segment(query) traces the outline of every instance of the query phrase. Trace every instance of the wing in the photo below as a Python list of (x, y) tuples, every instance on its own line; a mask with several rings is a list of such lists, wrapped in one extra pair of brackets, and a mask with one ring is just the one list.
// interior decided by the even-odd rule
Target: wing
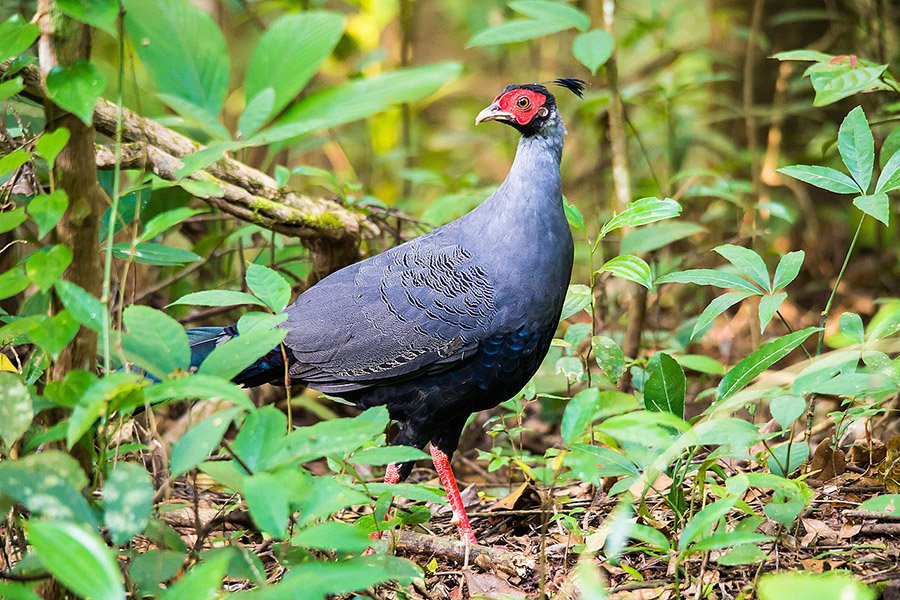
[(285, 326), (291, 328), (285, 342), (296, 360), (291, 369), (291, 376), (325, 392), (346, 391), (444, 369), (472, 355), (483, 338), (494, 314), (494, 286), (485, 272), (476, 264), (471, 253), (458, 244), (443, 244), (436, 238), (425, 236), (333, 274), (300, 296), (288, 310), (289, 316)]

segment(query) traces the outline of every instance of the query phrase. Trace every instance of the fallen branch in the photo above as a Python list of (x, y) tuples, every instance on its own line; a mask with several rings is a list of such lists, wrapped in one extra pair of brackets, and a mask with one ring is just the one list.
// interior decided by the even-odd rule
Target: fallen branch
[(496, 567), (507, 572), (515, 573), (523, 569), (530, 571), (534, 569), (534, 559), (525, 555), (478, 544), (466, 544), (459, 540), (407, 531), (401, 531), (396, 534), (394, 547), (402, 552), (416, 555), (433, 556), (461, 563), (472, 562), (482, 556), (489, 560)]

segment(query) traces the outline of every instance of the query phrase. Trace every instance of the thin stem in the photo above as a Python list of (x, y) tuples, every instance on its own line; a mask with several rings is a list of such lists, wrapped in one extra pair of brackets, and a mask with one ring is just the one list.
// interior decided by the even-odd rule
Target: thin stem
[(840, 270), (838, 274), (837, 278), (825, 307), (821, 314), (821, 320), (820, 327), (822, 328), (819, 334), (816, 352), (816, 356), (820, 355), (822, 351), (824, 338), (824, 330), (832, 305), (835, 296), (858, 239), (861, 229), (867, 215), (863, 214), (857, 227)]
[(114, 229), (120, 195), (121, 181), (121, 163), (124, 77), (124, 21), (125, 9), (123, 4), (120, 0), (117, 21), (118, 45), (117, 102), (115, 141), (115, 161), (113, 174), (112, 201), (107, 229), (104, 270), (101, 300), (107, 307), (103, 316), (102, 338), (103, 349), (104, 369), (109, 370), (111, 354), (110, 343), (110, 323), (111, 317), (109, 308), (114, 234)]

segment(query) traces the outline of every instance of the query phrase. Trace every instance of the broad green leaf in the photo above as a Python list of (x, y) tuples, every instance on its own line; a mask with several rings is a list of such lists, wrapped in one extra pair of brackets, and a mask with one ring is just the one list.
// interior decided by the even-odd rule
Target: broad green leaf
[[(783, 484), (773, 487), (773, 494), (771, 500), (764, 508), (765, 516), (789, 529), (803, 510), (809, 505), (812, 495), (811, 491), (803, 482), (797, 482), (796, 485)], [(785, 481), (790, 481), (774, 474), (769, 476)], [(766, 475), (765, 472), (753, 475)]]
[(783, 600), (787, 598), (814, 598), (818, 600), (873, 600), (877, 597), (875, 591), (864, 585), (849, 572), (841, 570), (836, 570), (819, 573), (801, 570), (797, 571), (767, 574), (760, 579), (757, 592), (760, 600)]
[(728, 244), (717, 246), (714, 250), (722, 256), (752, 280), (756, 282), (763, 290), (769, 290), (770, 280), (766, 266), (762, 258), (753, 250), (739, 246)]
[(28, 331), (29, 338), (55, 359), (63, 349), (70, 343), (77, 333), (79, 325), (76, 319), (67, 311), (63, 310), (51, 317), (47, 317)]
[(66, 67), (58, 66), (51, 69), (46, 78), (47, 95), (55, 104), (76, 116), (87, 125), (92, 124), (95, 103), (102, 93), (106, 85), (106, 76), (91, 63), (84, 60), (78, 60)]
[(885, 225), (889, 225), (890, 211), (890, 202), (886, 193), (875, 193), (877, 194), (858, 196), (853, 200), (853, 204), (867, 215), (871, 216)]
[(0, 300), (11, 297), (25, 290), (31, 283), (25, 272), (25, 266), (20, 264), (0, 275)]
[(0, 82), (0, 101), (4, 101), (16, 95), (24, 89), (24, 85), (22, 77), (15, 77), (6, 81)]
[(282, 276), (275, 271), (263, 265), (252, 263), (247, 266), (246, 279), (247, 285), (252, 293), (266, 304), (272, 311), (277, 313), (282, 311), (290, 301), (291, 295), (291, 286)]
[[(275, 90), (271, 87), (266, 87), (248, 100), (245, 107), (240, 116), (238, 123), (238, 131), (242, 139), (250, 138), (254, 134), (273, 116), (273, 112), (275, 99)], [(285, 183), (280, 183), (279, 186), (284, 187)]]
[(772, 290), (777, 291), (783, 289), (795, 279), (803, 263), (806, 253), (802, 250), (786, 253), (780, 260), (776, 268), (773, 280)]
[(0, 582), (0, 596), (6, 600), (42, 600), (34, 590), (34, 584), (18, 583), (10, 583)]
[(291, 539), (291, 545), (324, 550), (333, 550), (339, 552), (347, 552), (360, 553), (370, 546), (371, 542), (367, 532), (360, 527), (347, 523), (335, 521), (327, 521), (306, 528), (296, 533)]
[(862, 344), (864, 341), (864, 327), (861, 317), (855, 313), (846, 312), (840, 315), (839, 324), (839, 329), (847, 338), (852, 344)]
[(709, 269), (694, 269), (690, 270), (679, 271), (657, 278), (655, 284), (672, 283), (690, 283), (700, 285), (709, 285), (725, 289), (732, 289), (746, 292), (750, 295), (761, 295), (761, 290), (751, 283), (736, 275), (725, 271)]
[(595, 76), (600, 67), (609, 59), (613, 52), (614, 44), (612, 37), (605, 30), (599, 29), (592, 29), (594, 30), (579, 34), (572, 43), (572, 53), (574, 57)]
[(347, 461), (354, 464), (369, 465), (386, 465), (392, 463), (400, 463), (410, 461), (416, 461), (424, 459), (429, 459), (430, 455), (415, 447), (400, 445), (395, 446), (379, 446), (367, 448), (355, 453)]
[(119, 462), (107, 478), (103, 489), (104, 523), (114, 544), (119, 545), (124, 544), (136, 535), (142, 533), (148, 522), (153, 508), (154, 489), (151, 477), (145, 469), (135, 463)]
[(221, 378), (198, 374), (157, 383), (145, 389), (145, 398), (150, 404), (154, 404), (176, 400), (200, 399), (213, 400), (225, 400), (250, 410), (254, 406), (248, 397), (247, 392), (235, 384)]
[(581, 31), (586, 30), (590, 24), (590, 17), (583, 11), (562, 2), (543, 0), (514, 0), (508, 4), (511, 9), (527, 17), (543, 21), (553, 21), (564, 23)]
[(58, 189), (49, 194), (40, 194), (30, 201), (27, 208), (30, 216), (35, 221), (38, 226), (38, 239), (45, 237), (57, 224), (65, 212), (68, 206), (68, 198), (66, 193), (63, 189)]
[(159, 266), (178, 266), (202, 259), (198, 255), (190, 251), (161, 244), (144, 242), (133, 245), (128, 242), (113, 244), (113, 253), (116, 258), (123, 260), (133, 260), (138, 263)]
[(644, 404), (648, 411), (665, 411), (682, 418), (684, 417), (684, 407), (686, 384), (686, 379), (682, 368), (676, 360), (664, 352), (660, 352), (653, 356), (648, 362), (647, 366), (648, 376), (644, 384)]
[(247, 304), (266, 306), (266, 304), (254, 296), (244, 292), (228, 290), (205, 290), (203, 291), (190, 293), (183, 296), (168, 306), (181, 305), (222, 306), (242, 305)]
[(161, 550), (152, 548), (143, 552), (138, 553), (133, 557), (129, 566), (129, 576), (140, 591), (146, 596), (154, 597), (160, 593), (160, 584), (174, 577), (178, 572), (184, 563), (185, 557), (181, 552), (169, 550)]
[(769, 557), (755, 544), (743, 544), (733, 548), (729, 552), (722, 554), (716, 558), (716, 562), (723, 566), (739, 566), (743, 565), (754, 564), (767, 559)]
[(203, 560), (198, 564), (194, 565), (176, 582), (168, 587), (158, 596), (162, 600), (181, 600), (185, 599), (212, 600), (221, 597), (220, 591), (232, 557), (228, 554), (222, 553)]
[(809, 327), (802, 330), (791, 333), (771, 341), (739, 363), (724, 376), (719, 385), (717, 401), (721, 402), (742, 389), (765, 370), (786, 356), (805, 341), (811, 334), (821, 329), (817, 327)]
[(642, 258), (632, 255), (621, 255), (609, 260), (601, 267), (600, 272), (607, 271), (618, 277), (637, 283), (651, 290), (653, 285), (650, 267)]
[(778, 172), (817, 187), (841, 194), (857, 194), (861, 191), (859, 186), (853, 179), (841, 172), (828, 167), (809, 165), (796, 165), (777, 169)]
[(691, 222), (674, 221), (670, 222), (645, 226), (630, 232), (623, 239), (619, 250), (624, 254), (636, 254), (656, 250), (676, 241), (683, 239), (701, 232), (705, 232), (706, 228)]
[(674, 200), (667, 198), (661, 199), (653, 197), (646, 197), (631, 202), (621, 214), (615, 215), (601, 228), (600, 237), (604, 237), (609, 233), (621, 227), (635, 227), (678, 216), (682, 210), (680, 204)]
[(68, 129), (63, 126), (52, 131), (44, 131), (35, 143), (35, 151), (47, 161), (52, 170), (56, 158), (68, 141), (70, 137), (70, 133)]
[(27, 50), (37, 38), (39, 34), (39, 28), (37, 24), (29, 23), (18, 14), (14, 14), (0, 25), (0, 61), (4, 61), (17, 56), (21, 54)]
[(101, 29), (112, 36), (117, 37), (117, 21), (119, 9), (117, 0), (55, 0), (61, 11), (81, 22)]
[(0, 157), (0, 176), (10, 173), (18, 169), (32, 158), (32, 154), (21, 147), (10, 152), (4, 156)]
[(850, 173), (859, 186), (860, 190), (866, 193), (871, 182), (875, 156), (874, 147), (874, 140), (869, 125), (862, 107), (858, 106), (852, 110), (843, 121), (839, 129), (838, 138), (838, 149), (841, 156)]
[(690, 521), (685, 525), (679, 538), (678, 547), (679, 551), (684, 551), (696, 541), (701, 540), (708, 535), (712, 528), (721, 519), (733, 508), (737, 501), (737, 497), (728, 497), (711, 503), (696, 513)]
[(318, 92), (300, 100), (287, 110), (271, 127), (256, 134), (251, 140), (254, 144), (266, 144), (290, 139), (365, 118), (383, 111), (395, 104), (410, 103), (424, 98), (436, 92), (447, 83), (457, 78), (461, 71), (461, 66), (453, 61), (424, 66), (399, 69), (372, 77), (356, 80)]
[(833, 55), (828, 54), (812, 50), (800, 49), (798, 50), (785, 51), (774, 54), (771, 58), (781, 61), (787, 61), (791, 60), (798, 61), (827, 62), (833, 58)]
[(258, 528), (263, 532), (277, 539), (284, 539), (291, 512), (288, 491), (280, 478), (268, 472), (263, 472), (252, 475), (245, 480), (243, 496), (252, 517)]
[[(203, 131), (215, 140), (225, 140), (240, 147), (239, 143), (230, 141), (230, 132), (219, 120), (216, 113), (206, 106), (198, 104), (175, 94), (157, 93), (156, 97), (174, 111), (183, 121), (184, 126), (195, 127)], [(185, 162), (198, 162), (198, 159), (190, 159), (196, 155), (207, 157), (215, 152), (211, 148), (215, 143), (185, 158)], [(175, 173), (179, 179), (194, 171), (181, 167)], [(208, 162), (201, 166), (207, 166), (220, 158), (221, 154), (212, 158), (207, 158)], [(177, 181), (179, 185), (183, 184), (200, 183), (190, 180)]]
[(761, 296), (758, 311), (761, 333), (763, 333), (771, 320), (779, 309), (781, 305), (787, 297), (787, 293), (783, 292), (775, 294)]
[(93, 527), (98, 525), (96, 517), (80, 491), (88, 482), (78, 463), (70, 456), (58, 450), (50, 450), (37, 454), (32, 454), (17, 460), (0, 463), (0, 493), (25, 506), (32, 514), (54, 520), (84, 523)]
[(310, 461), (327, 456), (338, 456), (343, 457), (382, 434), (387, 426), (389, 418), (385, 407), (377, 407), (368, 410), (353, 418), (332, 419), (320, 422), (314, 425), (295, 429), (284, 441), (276, 459), (269, 468)]
[(387, 581), (396, 581), (401, 585), (409, 585), (414, 580), (422, 577), (422, 570), (410, 560), (388, 555), (379, 554), (375, 555), (362, 556), (340, 561), (310, 561), (294, 565), (278, 585), (285, 598), (316, 598), (344, 594), (355, 591), (361, 591)]
[(271, 458), (277, 454), (283, 442), (288, 429), (287, 416), (281, 411), (270, 404), (248, 413), (232, 444), (234, 451), (251, 473), (259, 473), (268, 469)]
[(564, 208), (568, 223), (574, 228), (583, 233), (586, 233), (586, 227), (584, 217), (582, 213), (578, 207), (564, 199)]
[(164, 232), (179, 223), (195, 215), (207, 212), (205, 209), (194, 209), (187, 207), (181, 207), (159, 213), (145, 224), (143, 233), (139, 239), (144, 242), (149, 240)]
[(278, 347), (285, 337), (287, 330), (278, 328), (274, 329), (263, 325), (253, 327), (237, 336), (216, 347), (199, 367), (199, 373), (209, 375), (215, 375), (225, 379), (233, 379), (246, 368), (254, 364), (257, 360)]
[(818, 107), (830, 104), (859, 93), (893, 89), (881, 82), (881, 76), (887, 70), (887, 65), (848, 67), (844, 65), (813, 65), (808, 71), (812, 85), (816, 92), (813, 105)]
[(187, 334), (179, 323), (161, 311), (145, 306), (133, 305), (126, 308), (123, 314), (123, 321), (128, 331), (121, 336), (122, 348), (129, 360), (160, 379), (177, 370), (188, 371), (191, 355)]
[(593, 336), (591, 339), (591, 348), (595, 359), (598, 365), (606, 376), (613, 382), (617, 382), (624, 373), (625, 369), (624, 355), (622, 350), (616, 342), (610, 338), (605, 336)]
[(6, 371), (0, 371), (0, 411), (0, 438), (6, 447), (10, 448), (28, 429), (34, 416), (31, 393), (28, 387), (22, 382), (16, 374)]
[(729, 531), (720, 532), (718, 531), (690, 545), (690, 552), (699, 552), (721, 550), (747, 544), (755, 544), (770, 541), (771, 537), (763, 534), (751, 532)]
[(29, 543), (47, 570), (65, 586), (80, 596), (89, 597), (93, 600), (118, 600), (126, 598), (121, 574), (115, 557), (99, 535), (71, 522), (41, 521), (31, 520), (24, 525)]
[[(183, 189), (192, 193), (188, 188), (210, 184), (211, 182), (186, 179), (191, 175), (219, 161), (228, 152), (241, 149), (247, 146), (246, 142), (226, 140), (228, 141), (215, 141), (186, 156), (182, 157), (182, 166), (176, 170), (175, 175)], [(224, 135), (218, 137), (227, 137), (227, 130)], [(203, 195), (210, 195), (205, 191)], [(217, 190), (214, 195), (219, 195)], [(183, 184), (188, 184), (185, 188)], [(216, 186), (216, 190), (221, 189)]]
[(213, 17), (185, 0), (125, 0), (126, 15), (125, 22), (126, 30), (157, 89), (190, 102), (214, 116), (221, 111), (228, 88), (230, 63), (224, 39)]
[(70, 417), (66, 436), (67, 448), (71, 449), (90, 429), (102, 414), (110, 414), (113, 410), (112, 406), (128, 401), (133, 405), (142, 404), (142, 379), (136, 374), (122, 371), (118, 371), (92, 382), (77, 401)]
[[(900, 150), (900, 127), (894, 127), (885, 138), (880, 149), (879, 159), (879, 163), (883, 170), (886, 170), (889, 162)], [(887, 191), (885, 190), (875, 190), (878, 191)], [(892, 179), (896, 180), (893, 176)]]
[(585, 309), (591, 305), (592, 299), (591, 289), (587, 286), (582, 284), (570, 284), (568, 289), (560, 319), (563, 320)]
[(716, 298), (704, 309), (696, 321), (691, 334), (691, 340), (702, 332), (705, 332), (707, 327), (714, 321), (714, 319), (739, 302), (754, 294), (746, 291), (738, 291), (736, 292), (727, 292)]
[(587, 388), (574, 396), (567, 404), (561, 421), (561, 432), (563, 443), (568, 447), (574, 442), (579, 440), (592, 419), (599, 400), (599, 390), (595, 388)]
[(806, 412), (807, 407), (806, 402), (801, 396), (794, 394), (784, 394), (774, 398), (770, 404), (770, 412), (772, 416), (784, 430), (786, 429)]
[(58, 296), (65, 307), (79, 323), (95, 331), (100, 332), (103, 326), (102, 318), (107, 308), (97, 298), (76, 284), (66, 280), (61, 279), (56, 281), (55, 288)]
[[(896, 150), (884, 166), (876, 183), (875, 193), (886, 193), (894, 190), (900, 188), (900, 150)], [(885, 152), (885, 148), (887, 141), (882, 147), (882, 152)], [(900, 131), (899, 129), (894, 131)]]
[(68, 247), (58, 244), (47, 248), (43, 248), (31, 254), (26, 263), (26, 273), (33, 283), (42, 291), (49, 291), (60, 277), (72, 261), (73, 256), (72, 252)]
[(24, 222), (27, 218), (24, 207), (21, 206), (14, 209), (3, 212), (0, 212), (0, 233), (4, 233), (13, 230)]
[(243, 412), (244, 408), (231, 408), (219, 412), (190, 427), (180, 439), (173, 445), (170, 458), (170, 470), (173, 476), (178, 476), (190, 470), (207, 459), (216, 448), (233, 420)]
[(724, 366), (719, 362), (712, 358), (702, 355), (689, 354), (674, 357), (683, 368), (703, 373), (715, 375), (723, 375), (725, 372)]
[(468, 48), (480, 46), (492, 46), (526, 41), (542, 37), (569, 29), (571, 25), (558, 21), (544, 21), (533, 19), (517, 19), (483, 29), (471, 37), (466, 46)]
[(880, 513), (886, 515), (894, 515), (900, 512), (900, 494), (882, 494), (867, 500), (858, 507), (858, 510), (874, 512)]
[[(267, 115), (275, 115), (282, 111), (307, 84), (323, 62), (331, 53), (340, 39), (344, 28), (344, 17), (337, 13), (313, 10), (295, 14), (283, 15), (270, 24), (258, 42), (248, 63), (244, 87), (248, 103), (268, 88), (273, 90), (272, 104)], [(241, 127), (243, 134), (254, 133)]]

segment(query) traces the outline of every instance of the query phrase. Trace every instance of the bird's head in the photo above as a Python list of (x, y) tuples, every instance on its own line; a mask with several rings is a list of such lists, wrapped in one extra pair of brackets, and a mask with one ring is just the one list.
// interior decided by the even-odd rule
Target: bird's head
[[(482, 110), (476, 117), (476, 125), (486, 121), (493, 120), (509, 124), (518, 130), (524, 136), (540, 134), (548, 123), (555, 123), (558, 119), (555, 97), (543, 84), (520, 84), (507, 86), (489, 106)], [(558, 79), (551, 83), (567, 88), (581, 98), (585, 83), (577, 79)]]

